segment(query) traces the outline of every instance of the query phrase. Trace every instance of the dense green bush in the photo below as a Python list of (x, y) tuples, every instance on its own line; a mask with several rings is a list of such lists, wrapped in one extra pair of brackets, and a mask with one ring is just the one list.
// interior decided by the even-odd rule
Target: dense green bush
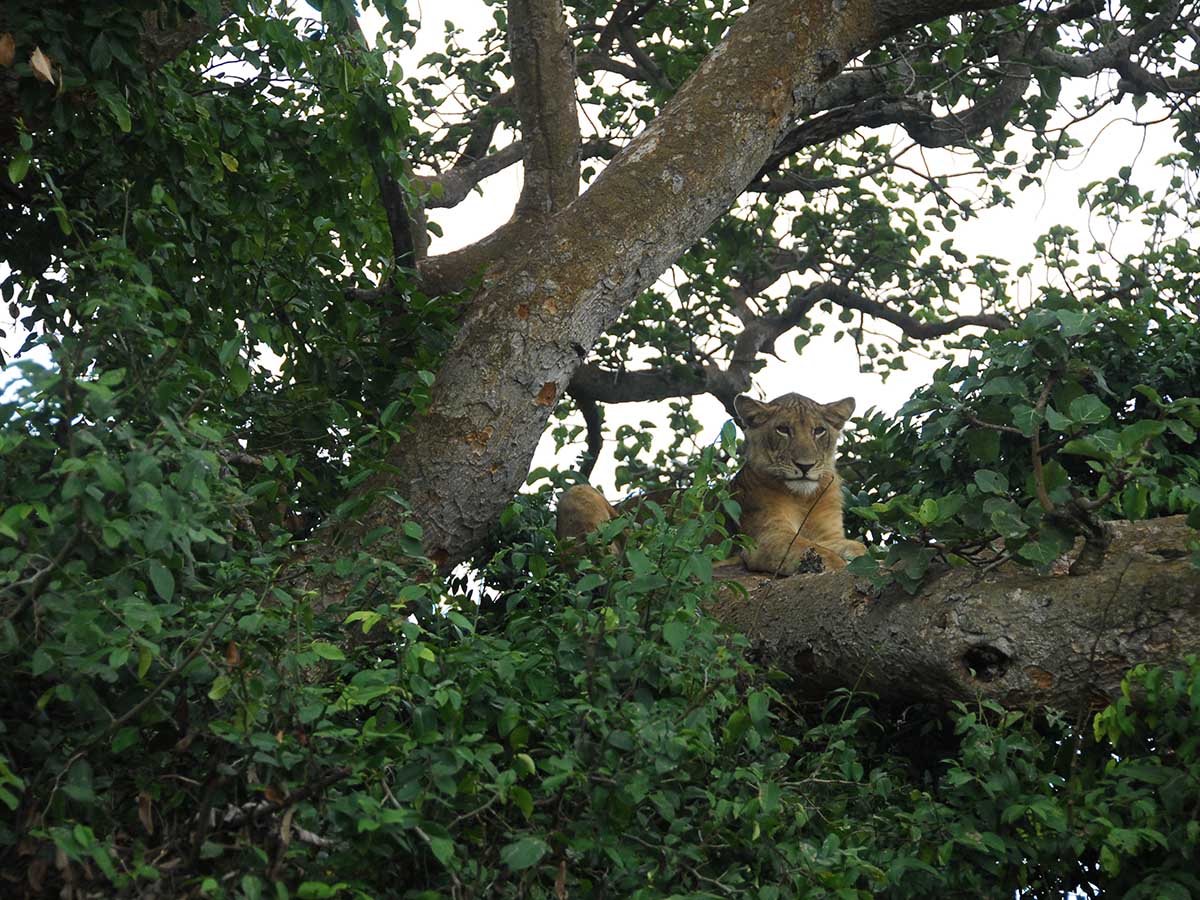
[[(733, 439), (686, 459), (663, 479), (686, 487), (670, 512), (609, 526), (588, 555), (559, 558), (546, 495), (518, 497), (467, 579), (436, 579), (412, 524), (344, 551), (336, 540), (383, 455), (422, 409), (459, 311), (458, 297), (425, 297), (393, 254), (374, 167), (404, 173), (407, 158), (451, 159), (469, 123), (422, 131), (408, 117), (433, 116), (442, 82), (398, 73), (380, 52), (348, 47), (346, 6), (324, 2), (321, 21), (283, 20), (265, 4), (240, 2), (220, 33), (172, 65), (152, 66), (140, 55), (147, 3), (95, 4), (85, 9), (19, 0), (6, 22), (23, 53), (37, 40), (62, 87), (33, 79), (22, 56), (19, 137), (3, 173), (4, 298), (30, 339), (0, 402), (0, 759), (0, 879), (4, 895), (276, 897), (1052, 896), (1088, 884), (1117, 896), (1182, 897), (1197, 893), (1200, 665), (1130, 674), (1128, 695), (1087, 726), (989, 707), (888, 709), (847, 691), (803, 706), (704, 612), (715, 591), (711, 564), (733, 550), (721, 487)], [(1044, 566), (1080, 521), (1051, 519), (1025, 462), (1034, 433), (1046, 443), (1042, 483), (1055, 510), (1082, 497), (1096, 514), (1135, 517), (1197, 508), (1196, 326), (1186, 246), (1157, 257), (1170, 298), (1139, 290), (1089, 302), (1054, 295), (941, 374), (894, 422), (875, 414), (845, 448), (857, 487), (851, 517), (886, 547), (871, 573), (915, 585), (932, 558), (989, 560), (998, 552)], [(914, 212), (889, 210), (860, 183), (838, 186), (853, 217), (831, 230), (819, 205), (804, 210), (795, 233), (830, 234), (843, 262), (879, 290), (922, 283), (931, 303), (952, 299), (969, 270), (926, 258), (916, 278), (889, 253), (921, 253), (929, 243)], [(730, 219), (682, 265), (694, 282), (673, 307), (650, 294), (637, 302), (637, 339), (678, 363), (692, 349), (694, 324), (719, 332), (727, 277), (775, 225), (774, 213), (752, 227)], [(681, 37), (658, 63), (678, 81), (724, 28), (712, 5), (658, 4), (646, 26)], [(473, 97), (487, 96), (504, 61), (495, 32), (480, 59), (448, 40), (432, 62)], [(615, 93), (601, 117), (623, 130), (653, 116), (653, 105)], [(404, 3), (379, 2), (393, 40), (413, 40)], [(680, 451), (699, 426), (682, 402), (668, 416)], [(636, 447), (620, 455), (628, 481), (658, 479)], [(219, 3), (164, 4), (168, 17), (215, 16)], [(1112, 184), (1100, 190), (1117, 214), (1142, 200)], [(247, 77), (203, 78), (216, 53)], [(620, 560), (597, 551), (622, 529), (630, 548)], [(900, 367), (903, 340), (883, 349), (878, 367)], [(598, 355), (616, 366), (627, 351), (607, 341)], [(930, 29), (960, 52), (971, 36)], [(865, 162), (889, 152), (873, 138), (861, 149)], [(923, 59), (920, 77), (942, 79), (942, 64)], [(835, 148), (821, 166), (853, 163)]]
[(1030, 310), (1013, 327), (963, 342), (974, 352), (963, 361), (947, 364), (892, 417), (876, 412), (857, 421), (861, 428), (849, 431), (841, 453), (853, 492), (848, 509), (870, 543), (890, 545), (879, 559), (863, 559), (854, 568), (875, 578), (892, 577), (915, 589), (933, 560), (984, 565), (1008, 558), (1045, 570), (1073, 547), (1074, 539), (1102, 519), (1135, 519), (1185, 512), (1200, 527), (1200, 445), (1196, 441), (1200, 418), (1200, 323), (1143, 298), (1104, 305), (1059, 295)]

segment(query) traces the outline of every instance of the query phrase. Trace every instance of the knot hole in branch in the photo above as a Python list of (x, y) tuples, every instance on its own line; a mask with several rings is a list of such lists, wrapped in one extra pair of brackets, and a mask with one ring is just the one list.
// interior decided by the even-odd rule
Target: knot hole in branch
[(985, 682), (991, 682), (1001, 677), (1006, 673), (1010, 659), (1008, 655), (993, 646), (980, 644), (969, 647), (963, 656), (963, 662), (967, 669), (972, 672), (974, 679)]

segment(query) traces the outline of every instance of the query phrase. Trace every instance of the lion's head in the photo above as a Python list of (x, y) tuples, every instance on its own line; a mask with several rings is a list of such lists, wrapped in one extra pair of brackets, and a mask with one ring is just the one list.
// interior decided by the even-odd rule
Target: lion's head
[(744, 428), (746, 439), (743, 453), (746, 464), (750, 470), (783, 482), (791, 492), (801, 495), (810, 494), (819, 489), (825, 476), (833, 476), (837, 441), (843, 426), (855, 408), (854, 398), (847, 398), (824, 405), (793, 392), (764, 403), (745, 395), (735, 397), (735, 407)]

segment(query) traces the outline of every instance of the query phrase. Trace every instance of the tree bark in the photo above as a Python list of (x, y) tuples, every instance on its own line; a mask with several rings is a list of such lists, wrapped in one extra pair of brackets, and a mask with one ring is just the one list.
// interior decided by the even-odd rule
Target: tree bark
[[(579, 198), (541, 224), (510, 233), (512, 248), (489, 272), (436, 379), (430, 411), (414, 423), (412, 435), (388, 460), (393, 469), (370, 486), (406, 497), (423, 532), (426, 551), (445, 566), (469, 556), (520, 485), (551, 410), (596, 339), (741, 193), (769, 157), (778, 139), (807, 111), (820, 86), (851, 59), (906, 26), (956, 12), (1005, 5), (999, 0), (849, 0), (760, 0), (749, 7), (654, 122), (633, 140)], [(360, 523), (364, 529), (394, 522), (394, 503), (376, 503)]]
[(749, 636), (756, 659), (790, 674), (796, 694), (819, 697), (836, 687), (857, 688), (894, 702), (993, 700), (1008, 708), (1053, 707), (1079, 718), (1119, 697), (1122, 676), (1135, 664), (1178, 666), (1186, 654), (1200, 652), (1200, 577), (1186, 548), (1197, 535), (1180, 516), (1135, 523), (1113, 523), (1116, 537), (1102, 566), (1088, 576), (1039, 576), (1013, 564), (982, 575), (976, 570), (950, 569), (926, 584), (919, 595), (909, 596), (899, 588), (877, 592), (869, 582), (842, 571), (774, 580), (731, 569), (716, 573), (747, 587), (749, 598), (731, 592), (711, 609), (729, 628)]

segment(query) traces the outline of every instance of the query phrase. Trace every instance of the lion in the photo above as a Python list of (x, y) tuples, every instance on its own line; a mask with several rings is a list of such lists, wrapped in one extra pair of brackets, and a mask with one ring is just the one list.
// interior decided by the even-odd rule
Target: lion
[[(866, 546), (844, 536), (841, 480), (835, 467), (837, 441), (843, 427), (856, 406), (853, 397), (823, 405), (796, 393), (788, 393), (766, 403), (741, 394), (733, 402), (745, 434), (741, 468), (731, 481), (731, 493), (742, 509), (738, 530), (753, 542), (740, 556), (748, 570), (783, 575), (794, 574), (814, 552), (827, 570), (845, 568), (848, 559), (866, 554)], [(597, 491), (588, 485), (576, 485), (564, 492), (559, 502), (557, 532), (560, 541), (584, 536), (620, 512)]]

